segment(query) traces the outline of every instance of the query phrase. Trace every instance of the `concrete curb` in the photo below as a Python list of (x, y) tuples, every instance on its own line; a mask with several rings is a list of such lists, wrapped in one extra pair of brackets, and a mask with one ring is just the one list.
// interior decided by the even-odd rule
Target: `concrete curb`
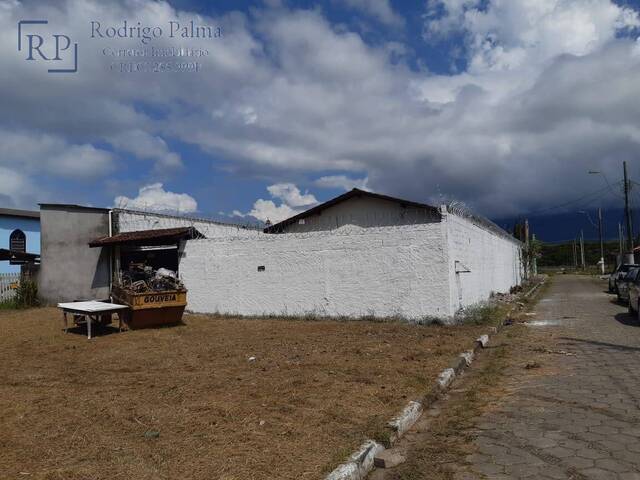
[[(471, 365), (475, 357), (475, 351), (488, 345), (490, 335), (483, 335), (474, 342), (474, 349), (462, 353), (452, 362), (451, 367), (447, 368), (440, 373), (433, 388), (420, 401), (410, 401), (402, 411), (386, 425), (392, 430), (389, 440), (390, 448), (417, 422), (425, 409), (436, 401), (443, 392), (447, 391), (457, 376), (465, 369)], [(361, 446), (359, 450), (350, 457), (348, 461), (340, 465), (327, 476), (324, 480), (364, 480), (369, 473), (374, 469), (374, 459), (377, 454), (385, 450), (385, 446), (379, 444), (372, 439)]]
[(540, 287), (546, 282), (546, 278), (544, 278), (539, 282), (535, 284), (528, 292), (524, 294), (525, 299), (526, 298), (530, 296)]
[(466, 363), (467, 367), (468, 365), (469, 367), (475, 358), (475, 354), (473, 350), (469, 350), (460, 354), (460, 357), (464, 359)]
[(423, 405), (421, 401), (410, 401), (400, 414), (392, 419), (388, 424), (388, 425), (394, 432), (393, 438), (400, 438), (405, 432), (411, 428), (420, 417), (423, 411)]
[[(457, 376), (471, 366), (478, 351), (488, 346), (490, 338), (489, 334), (483, 334), (475, 341), (472, 349), (462, 353), (451, 362), (450, 366), (440, 373), (433, 388), (425, 394), (421, 400), (409, 402), (402, 411), (387, 424), (392, 431), (388, 441), (391, 448), (420, 418), (424, 410), (430, 406), (440, 397), (442, 393), (447, 391)], [(385, 446), (378, 443), (373, 440), (369, 440), (362, 445), (359, 450), (350, 457), (348, 461), (340, 465), (324, 479), (327, 480), (364, 480), (369, 473), (374, 469), (374, 459), (377, 454), (385, 450)], [(504, 318), (498, 325), (489, 328), (492, 334), (497, 334), (504, 326)], [(529, 296), (547, 280), (543, 278), (541, 282), (537, 283), (530, 291), (524, 294), (525, 298)], [(506, 313), (505, 318), (509, 317), (517, 307), (517, 303)]]
[(441, 372), (436, 381), (438, 387), (443, 391), (447, 389), (452, 383), (456, 376), (456, 371), (452, 368), (447, 368)]
[(364, 480), (368, 474), (374, 467), (374, 457), (386, 448), (371, 439), (362, 445), (359, 450), (352, 454), (348, 461), (340, 465), (326, 477), (326, 480)]

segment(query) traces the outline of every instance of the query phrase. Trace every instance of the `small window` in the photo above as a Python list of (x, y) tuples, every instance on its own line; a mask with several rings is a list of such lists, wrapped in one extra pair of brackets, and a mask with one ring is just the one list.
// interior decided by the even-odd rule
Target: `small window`
[[(22, 230), (16, 229), (10, 234), (9, 239), (9, 250), (15, 252), (26, 253), (26, 236)], [(24, 264), (24, 260), (10, 260), (10, 265), (19, 265)]]
[(299, 225), (305, 225), (306, 222), (305, 219), (299, 219), (298, 222)]
[(258, 266), (257, 269), (258, 272), (262, 272), (265, 271), (265, 266)]
[(13, 231), (10, 235), (9, 242), (9, 250), (17, 252), (26, 253), (26, 236), (22, 230), (17, 229)]

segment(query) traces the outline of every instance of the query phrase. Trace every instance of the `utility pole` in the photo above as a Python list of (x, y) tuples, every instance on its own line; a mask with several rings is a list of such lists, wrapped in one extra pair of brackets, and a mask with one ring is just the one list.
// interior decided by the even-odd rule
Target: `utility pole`
[(525, 246), (527, 254), (526, 276), (527, 280), (530, 276), (531, 270), (531, 261), (529, 235), (529, 226), (528, 219), (525, 219), (525, 227), (524, 225), (525, 233)]
[[(628, 177), (627, 166), (627, 162), (623, 160), (624, 194), (625, 220), (626, 228), (626, 234), (627, 240), (626, 245), (623, 239), (622, 227), (619, 223), (619, 233), (620, 255), (618, 260), (618, 264), (634, 264), (634, 253), (632, 219), (631, 209), (629, 199), (629, 194), (631, 187), (631, 183)], [(611, 187), (603, 172), (593, 170), (589, 170), (588, 174), (599, 174), (603, 176), (610, 189)]]
[[(534, 278), (538, 273), (537, 270), (537, 259), (534, 255), (534, 257), (532, 257), (532, 268)], [(536, 237), (535, 234), (532, 234), (532, 240), (535, 244)]]
[(584, 245), (584, 237), (583, 230), (581, 230), (580, 233), (580, 242), (581, 258), (581, 262), (582, 270), (585, 270), (586, 266), (585, 262)]
[(600, 207), (598, 210), (598, 225), (600, 245), (600, 255), (601, 275), (605, 273), (604, 251), (603, 240), (603, 229), (602, 210)]
[(634, 260), (633, 247), (634, 249), (633, 240), (633, 233), (632, 226), (631, 211), (629, 201), (630, 182), (629, 182), (627, 170), (627, 162), (625, 161), (623, 162), (624, 184), (625, 217), (626, 225), (627, 244), (628, 252), (626, 262), (631, 264), (635, 263)]
[(623, 238), (622, 226), (620, 222), (618, 224), (619, 244), (619, 262), (617, 263), (621, 263), (623, 258), (624, 251)]
[(577, 247), (576, 240), (574, 237), (573, 244), (573, 260), (574, 270), (577, 270)]

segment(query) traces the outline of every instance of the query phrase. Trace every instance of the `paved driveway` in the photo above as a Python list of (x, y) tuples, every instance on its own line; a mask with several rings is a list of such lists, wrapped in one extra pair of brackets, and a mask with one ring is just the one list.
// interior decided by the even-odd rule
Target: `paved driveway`
[(556, 276), (551, 287), (539, 303), (529, 325), (544, 341), (538, 352), (546, 360), (539, 370), (532, 369), (525, 376), (521, 365), (513, 365), (506, 376), (510, 393), (500, 404), (483, 415), (477, 425), (476, 452), (467, 458), (472, 472), (480, 478), (501, 479), (640, 479), (640, 325), (626, 313), (626, 308), (612, 302), (612, 297), (605, 292), (606, 283), (586, 276)]

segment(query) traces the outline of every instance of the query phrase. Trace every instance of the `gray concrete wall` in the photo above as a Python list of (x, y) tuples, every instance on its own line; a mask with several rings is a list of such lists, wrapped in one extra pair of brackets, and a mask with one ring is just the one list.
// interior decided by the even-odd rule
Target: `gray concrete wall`
[(41, 264), (38, 279), (39, 295), (42, 302), (49, 304), (80, 299), (105, 299), (109, 297), (109, 250), (100, 248), (89, 248), (88, 243), (97, 238), (109, 234), (109, 219), (107, 210), (61, 205), (41, 205)]

